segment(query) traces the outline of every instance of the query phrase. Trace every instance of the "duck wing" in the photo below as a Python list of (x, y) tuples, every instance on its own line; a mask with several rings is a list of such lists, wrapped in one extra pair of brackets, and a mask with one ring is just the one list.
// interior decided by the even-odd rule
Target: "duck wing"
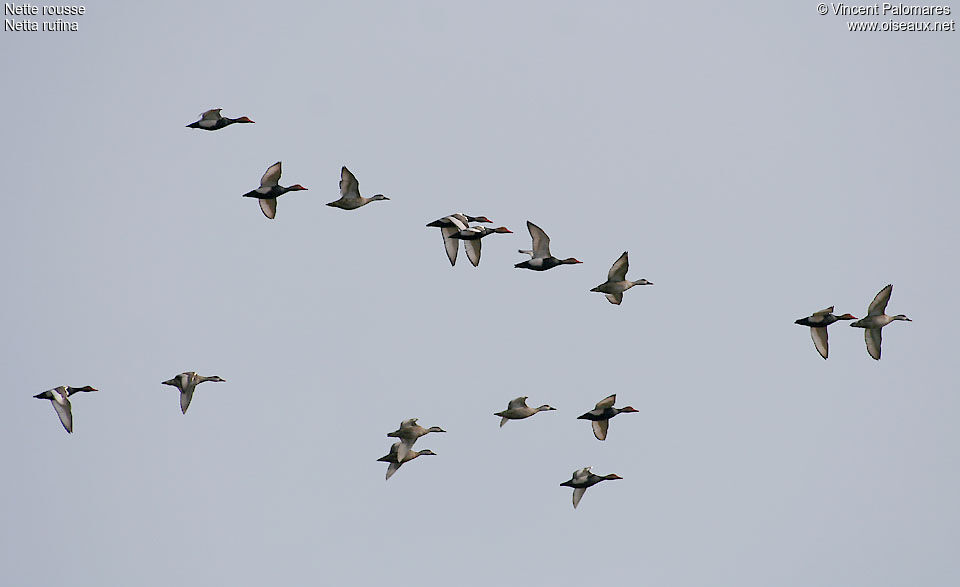
[(575, 488), (573, 491), (573, 495), (572, 500), (574, 509), (576, 509), (584, 494), (585, 494), (586, 488)]
[(260, 187), (270, 187), (278, 185), (281, 174), (281, 162), (277, 162), (269, 167), (268, 168), (260, 180)]
[(628, 271), (628, 252), (625, 251), (612, 266), (608, 273), (608, 282), (617, 282), (626, 280), (626, 274)]
[(275, 217), (277, 205), (277, 198), (261, 198), (258, 200), (261, 209), (264, 215), (269, 219), (274, 219)]
[(357, 180), (353, 173), (343, 166), (341, 172), (341, 179), (339, 184), (341, 197), (344, 198), (358, 200), (360, 199), (359, 185)]
[[(888, 302), (892, 292), (892, 284), (889, 284), (879, 291), (869, 306), (867, 314), (871, 316), (884, 314)], [(879, 342), (877, 346), (879, 356)]]
[(827, 327), (811, 327), (810, 330), (812, 339), (819, 354), (826, 360), (828, 356), (828, 334)]
[(479, 265), (481, 254), (481, 239), (464, 240), (464, 248), (471, 263), (475, 267)]
[(881, 328), (868, 328), (864, 330), (867, 350), (870, 356), (876, 360), (880, 360), (881, 354), (881, 345), (882, 339)]
[(591, 422), (594, 434), (597, 439), (602, 441), (606, 439), (609, 424), (609, 420), (596, 420)]
[(616, 401), (616, 394), (613, 394), (599, 401), (594, 407), (598, 410), (604, 410), (613, 407)]
[(621, 293), (609, 294), (605, 294), (605, 296), (609, 302), (615, 305), (620, 305), (622, 301), (623, 297), (622, 291)]
[(56, 401), (52, 401), (53, 406), (56, 411), (63, 426), (68, 433), (72, 433), (72, 410), (69, 400), (65, 400), (65, 403), (62, 405)]
[(216, 120), (221, 117), (220, 113), (222, 109), (220, 108), (214, 108), (216, 109), (211, 109), (204, 112), (199, 115), (202, 120)]
[(549, 248), (550, 240), (547, 234), (541, 228), (527, 220), (527, 227), (532, 239), (532, 254), (533, 258), (546, 258), (551, 256)]
[(527, 396), (523, 396), (510, 400), (508, 403), (508, 410), (513, 409), (524, 407), (528, 407), (526, 402)]

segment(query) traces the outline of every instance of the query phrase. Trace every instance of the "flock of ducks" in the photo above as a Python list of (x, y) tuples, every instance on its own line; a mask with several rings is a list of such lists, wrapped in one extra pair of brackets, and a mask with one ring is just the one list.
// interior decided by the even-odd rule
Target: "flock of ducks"
[[(472, 266), (479, 267), (482, 239), (492, 234), (512, 234), (507, 227), (491, 228), (477, 225), (492, 223), (487, 217), (454, 213), (429, 223), (425, 226), (440, 228), (445, 251), (451, 266), (455, 266), (461, 241)], [(438, 426), (426, 428), (417, 423), (417, 417), (402, 421), (398, 429), (386, 435), (397, 440), (390, 446), (388, 454), (376, 460), (388, 463), (385, 477), (389, 480), (401, 466), (421, 456), (436, 455), (431, 449), (414, 450), (416, 441), (427, 434), (447, 432)], [(895, 320), (911, 321), (904, 315), (888, 316), (885, 311), (893, 286), (888, 284), (874, 298), (865, 317), (850, 324), (864, 330), (867, 350), (872, 359), (881, 359), (881, 329)], [(550, 253), (550, 237), (536, 223), (526, 222), (532, 242), (531, 249), (517, 251), (530, 257), (513, 267), (543, 272), (559, 266), (583, 263), (574, 257), (559, 259)], [(269, 219), (276, 219), (277, 199), (288, 192), (308, 190), (298, 183), (287, 187), (279, 185), (282, 169), (281, 161), (267, 168), (261, 179), (259, 187), (242, 195), (258, 200), (262, 212)], [(635, 286), (654, 284), (646, 279), (628, 280), (626, 276), (629, 267), (628, 252), (623, 252), (610, 268), (606, 281), (590, 290), (604, 294), (610, 304), (621, 305), (624, 292)], [(828, 356), (828, 326), (838, 321), (857, 320), (852, 314), (834, 315), (833, 305), (794, 322), (809, 327), (816, 350), (825, 360)], [(343, 165), (339, 184), (340, 198), (326, 205), (345, 210), (355, 210), (371, 202), (390, 199), (381, 194), (363, 198), (356, 176)], [(619, 414), (639, 412), (631, 406), (615, 408), (616, 393), (597, 402), (594, 408), (577, 418), (590, 421), (595, 437), (602, 441), (607, 438), (610, 420)], [(74, 393), (98, 391), (93, 387), (60, 386), (33, 396), (51, 402), (65, 430), (72, 434), (73, 420), (70, 398)], [(185, 414), (200, 382), (226, 382), (219, 376), (203, 376), (189, 370), (161, 383), (179, 390), (181, 412)], [(571, 479), (559, 485), (573, 488), (573, 508), (577, 507), (587, 488), (606, 480), (623, 479), (616, 474), (596, 475), (585, 467), (573, 472)], [(557, 409), (545, 404), (533, 409), (526, 404), (527, 395), (509, 401), (506, 409), (493, 414), (500, 417), (500, 428), (509, 421), (527, 419), (538, 413)], [(213, 132), (234, 124), (255, 123), (247, 117), (231, 118), (222, 116), (220, 107), (202, 113), (199, 120), (185, 126)]]
[[(864, 329), (865, 341), (868, 354), (877, 361), (881, 358), (881, 329), (895, 320), (913, 321), (903, 314), (890, 316), (885, 313), (893, 288), (890, 283), (878, 292), (868, 308), (867, 316), (850, 324), (850, 326)], [(816, 349), (824, 360), (828, 358), (828, 326), (838, 321), (851, 320), (856, 320), (856, 317), (848, 313), (838, 316), (833, 314), (834, 307), (832, 306), (814, 313), (810, 316), (796, 320), (796, 324), (810, 327), (811, 335)]]

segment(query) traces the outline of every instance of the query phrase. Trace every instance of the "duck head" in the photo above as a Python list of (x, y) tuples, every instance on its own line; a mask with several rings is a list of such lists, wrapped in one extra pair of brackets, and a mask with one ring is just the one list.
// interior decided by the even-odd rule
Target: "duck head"
[(387, 200), (391, 199), (381, 194), (378, 194), (373, 196), (369, 199), (372, 201), (383, 200)]
[(619, 408), (619, 413), (639, 412), (640, 411), (636, 409), (631, 406), (626, 406), (622, 408)]
[(905, 315), (901, 314), (900, 314), (893, 316), (892, 320), (893, 320), (913, 321)]
[(470, 222), (481, 223), (489, 223), (492, 221), (490, 220), (484, 216), (478, 216), (474, 217), (474, 216), (465, 215)]

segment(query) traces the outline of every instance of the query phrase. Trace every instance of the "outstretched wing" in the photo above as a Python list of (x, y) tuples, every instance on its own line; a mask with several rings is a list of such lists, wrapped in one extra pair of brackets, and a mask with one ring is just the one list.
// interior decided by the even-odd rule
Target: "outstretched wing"
[(576, 509), (584, 494), (587, 488), (575, 488), (573, 491), (573, 497), (572, 499), (573, 503), (573, 507)]
[(609, 424), (609, 420), (599, 420), (597, 421), (593, 421), (591, 422), (594, 434), (597, 439), (602, 441), (606, 439)]
[(616, 401), (616, 394), (613, 394), (599, 401), (595, 406), (595, 409), (602, 410), (613, 407)]
[(551, 256), (549, 248), (550, 240), (548, 236), (541, 228), (529, 221), (527, 221), (527, 227), (532, 239), (533, 258), (546, 258)]
[(195, 388), (189, 387), (181, 392), (180, 397), (180, 405), (182, 413), (185, 414), (192, 400)]
[(833, 312), (834, 310), (834, 306), (832, 306), (813, 313), (812, 316), (824, 316)]
[(276, 198), (260, 198), (259, 201), (260, 207), (265, 216), (269, 219), (274, 219), (276, 214), (277, 200)]
[[(885, 309), (892, 292), (892, 284), (889, 284), (879, 291), (869, 306), (868, 311), (868, 315), (872, 316), (877, 315), (881, 315), (885, 313)], [(879, 356), (879, 343), (877, 346), (878, 351), (877, 353)]]
[(523, 396), (510, 400), (508, 404), (508, 410), (511, 409), (519, 408), (523, 407), (527, 407), (526, 401), (527, 397)]
[(865, 339), (867, 350), (871, 357), (876, 360), (880, 360), (881, 354), (881, 343), (882, 341), (881, 328), (867, 328), (865, 331)]
[(62, 405), (55, 401), (52, 401), (53, 406), (56, 411), (63, 426), (68, 433), (72, 433), (72, 412), (69, 400)]
[(269, 167), (261, 178), (260, 187), (270, 187), (278, 185), (281, 174), (281, 162), (277, 162)]
[(211, 109), (204, 112), (200, 115), (202, 120), (216, 120), (220, 118), (220, 113), (222, 109), (220, 107), (215, 109)]
[(359, 185), (357, 180), (353, 173), (343, 166), (341, 172), (341, 179), (339, 184), (341, 197), (353, 199), (360, 199)]
[(623, 297), (622, 291), (621, 293), (609, 294), (605, 294), (605, 295), (609, 302), (615, 305), (619, 305), (622, 301)]
[(628, 252), (625, 251), (612, 266), (608, 273), (608, 282), (615, 282), (626, 280), (626, 276), (628, 269)]
[(812, 339), (819, 354), (826, 360), (828, 356), (828, 334), (827, 327), (811, 327), (810, 330)]
[(466, 240), (463, 241), (465, 250), (472, 265), (476, 267), (479, 264), (481, 255), (481, 239)]

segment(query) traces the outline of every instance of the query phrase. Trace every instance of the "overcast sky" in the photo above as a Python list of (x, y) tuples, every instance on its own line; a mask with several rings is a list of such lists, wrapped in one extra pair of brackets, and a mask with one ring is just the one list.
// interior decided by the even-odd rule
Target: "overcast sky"
[[(951, 586), (960, 583), (960, 442), (953, 323), (957, 286), (959, 33), (847, 33), (846, 17), (818, 15), (815, 2), (672, 3), (440, 2), (243, 3), (88, 3), (77, 32), (0, 32), (3, 194), (3, 392), (0, 396), (0, 572), (8, 585), (554, 585), (585, 583), (670, 586)], [(914, 319), (885, 327), (881, 362), (867, 356), (861, 329), (832, 325), (828, 362), (794, 320), (827, 306), (862, 317), (875, 293), (893, 282), (889, 312)], [(434, 219), (460, 210), (514, 230), (484, 238), (481, 267), (448, 264)], [(448, 430), (418, 441), (438, 454), (411, 462), (385, 483), (386, 433), (411, 416)], [(512, 268), (529, 246), (528, 218), (550, 234), (553, 254), (585, 262), (540, 273)], [(276, 220), (267, 220), (247, 193), (275, 161), (283, 161), (282, 182), (310, 188), (280, 197)], [(630, 252), (630, 277), (656, 283), (630, 290), (619, 308), (591, 292), (624, 249)], [(51, 406), (30, 397), (56, 385), (95, 386), (99, 392), (74, 396), (74, 435), (64, 433)], [(577, 416), (611, 393), (641, 413), (618, 416), (602, 443)], [(363, 194), (391, 197), (349, 213), (323, 205), (337, 198), (340, 166), (355, 172)], [(625, 478), (590, 488), (576, 511), (561, 482), (584, 465)], [(228, 380), (200, 385), (187, 414), (181, 416), (176, 391), (159, 383), (187, 369)], [(558, 409), (498, 428), (495, 413), (520, 394)], [(183, 127), (213, 107), (257, 121), (211, 133)]]

